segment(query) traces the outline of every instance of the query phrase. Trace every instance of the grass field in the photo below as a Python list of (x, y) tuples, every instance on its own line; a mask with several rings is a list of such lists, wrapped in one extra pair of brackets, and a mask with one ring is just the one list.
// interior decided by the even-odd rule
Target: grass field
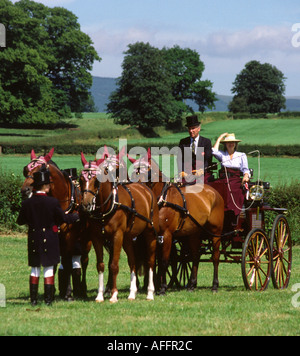
[[(273, 187), (279, 184), (288, 184), (294, 181), (300, 181), (300, 162), (299, 158), (266, 157), (262, 157), (260, 164), (260, 178), (265, 181), (269, 181)], [(26, 165), (30, 162), (30, 154), (26, 155), (0, 155), (0, 170), (10, 172), (22, 176), (23, 168)], [(80, 154), (75, 156), (67, 155), (55, 155), (54, 153), (53, 159), (61, 169), (70, 168), (77, 168), (78, 170), (82, 169)], [(254, 168), (254, 179), (257, 179), (258, 173), (258, 161), (257, 157), (248, 156), (249, 167)], [(86, 155), (86, 159), (93, 159), (95, 156)], [(168, 172), (165, 166), (162, 171)], [(128, 163), (128, 168), (131, 166)]]
[[(179, 336), (218, 335), (300, 335), (300, 297), (292, 289), (293, 285), (300, 283), (300, 247), (295, 247), (293, 251), (293, 260), (292, 275), (289, 287), (285, 290), (275, 290), (271, 284), (265, 292), (259, 293), (246, 291), (243, 284), (240, 265), (221, 264), (219, 274), (220, 286), (219, 291), (215, 296), (210, 291), (213, 269), (212, 264), (206, 263), (200, 264), (198, 275), (198, 288), (192, 293), (185, 290), (169, 290), (166, 296), (156, 296), (154, 302), (147, 302), (145, 293), (138, 294), (136, 302), (127, 301), (130, 279), (126, 256), (122, 254), (118, 280), (119, 292), (119, 303), (111, 305), (107, 298), (102, 305), (94, 303), (97, 287), (97, 276), (94, 251), (90, 253), (90, 264), (88, 268), (88, 301), (79, 300), (69, 303), (57, 299), (51, 307), (46, 307), (41, 299), (37, 308), (32, 308), (29, 303), (29, 291), (28, 282), (30, 270), (27, 266), (26, 236), (1, 236), (0, 241), (1, 260), (0, 271), (0, 283), (6, 287), (6, 307), (0, 307), (0, 335), (88, 335), (111, 336)], [(42, 299), (43, 287), (40, 281), (40, 294)]]
[[(247, 292), (243, 284), (240, 265), (221, 264), (219, 274), (220, 286), (219, 293), (213, 296), (210, 290), (213, 270), (212, 264), (204, 263), (200, 265), (198, 276), (198, 288), (192, 293), (182, 290), (170, 290), (165, 297), (157, 296), (154, 302), (147, 302), (145, 293), (138, 294), (136, 302), (127, 301), (130, 279), (126, 256), (122, 254), (118, 280), (119, 294), (119, 303), (111, 305), (107, 299), (101, 306), (94, 302), (97, 293), (98, 279), (94, 252), (89, 253), (91, 259), (88, 271), (88, 301), (79, 300), (69, 303), (57, 300), (51, 308), (45, 307), (41, 299), (38, 309), (30, 307), (28, 282), (30, 269), (27, 265), (27, 243), (25, 235), (0, 236), (0, 284), (6, 288), (6, 307), (0, 307), (0, 335), (90, 335), (113, 336), (187, 336), (210, 335), (300, 335), (300, 297), (292, 290), (292, 286), (300, 283), (300, 246), (295, 247), (293, 251), (293, 264), (290, 284), (287, 290), (275, 290), (270, 283), (268, 290), (262, 293)], [(54, 130), (34, 130), (0, 129), (0, 142), (17, 142), (47, 142), (55, 147), (56, 143), (68, 142), (75, 145), (80, 143), (116, 145), (119, 137), (127, 137), (129, 144), (138, 145), (146, 140), (134, 129), (116, 125), (104, 114), (86, 114), (82, 120), (71, 119), (68, 123), (78, 125), (78, 127)], [(300, 120), (291, 119), (243, 120), (214, 121), (207, 117), (202, 126), (202, 135), (214, 141), (223, 132), (233, 132), (247, 144), (299, 144)], [(261, 157), (261, 179), (268, 181), (273, 185), (287, 185), (293, 181), (300, 181), (300, 169), (299, 158), (271, 157)], [(30, 161), (30, 152), (26, 155), (0, 155), (0, 169), (21, 176), (24, 167)], [(187, 136), (187, 132), (173, 133), (158, 129), (160, 137), (147, 139), (148, 143), (154, 146), (166, 143), (177, 145), (180, 139)], [(53, 159), (61, 169), (75, 167), (81, 169), (80, 151), (76, 156), (60, 155), (54, 154)], [(254, 169), (256, 180), (258, 172), (258, 162), (256, 157), (248, 156), (249, 166)], [(40, 281), (40, 296), (43, 292), (43, 285)], [(297, 308), (291, 302), (296, 299)], [(87, 160), (95, 157), (86, 155)]]
[[(83, 119), (69, 119), (65, 122), (71, 126), (69, 128), (47, 129), (14, 129), (0, 128), (0, 143), (11, 142), (17, 142), (22, 143), (31, 142), (42, 143), (46, 142), (53, 145), (64, 142), (75, 144), (99, 144), (99, 147), (104, 144), (111, 145), (115, 145), (120, 137), (127, 138), (129, 144), (135, 145), (145, 142), (145, 138), (138, 131), (138, 130), (128, 126), (114, 124), (112, 120), (108, 115), (101, 113), (84, 114)], [(208, 114), (203, 118), (202, 131), (203, 136), (210, 138), (213, 144), (220, 134), (224, 132), (233, 132), (246, 144), (268, 144), (275, 145), (286, 144), (291, 145), (299, 143), (300, 119), (254, 119), (232, 120), (224, 119), (221, 113)], [(161, 127), (154, 129), (158, 137), (152, 138), (147, 138), (147, 142), (152, 145), (158, 145), (164, 143), (177, 145), (180, 139), (187, 135), (186, 131), (175, 133), (168, 131)]]
[[(54, 146), (63, 143), (75, 145), (86, 144), (96, 144), (99, 148), (105, 144), (109, 146), (118, 146), (119, 138), (126, 138), (129, 145), (138, 145), (146, 141), (152, 146), (162, 146), (167, 144), (177, 146), (180, 139), (187, 136), (187, 131), (175, 133), (170, 132), (158, 127), (156, 131), (159, 137), (145, 139), (136, 129), (127, 126), (115, 125), (108, 115), (101, 113), (84, 114), (83, 119), (68, 119), (69, 128), (60, 128), (55, 130), (13, 129), (0, 128), (0, 143), (11, 142), (32, 142), (32, 147), (42, 142)], [(246, 144), (254, 144), (291, 145), (299, 143), (300, 119), (259, 119), (227, 120), (225, 113), (207, 113), (200, 119), (203, 121), (201, 134), (211, 139), (213, 144), (218, 136), (224, 132), (233, 132)], [(270, 181), (272, 185), (285, 184), (295, 180), (300, 180), (300, 158), (268, 157), (261, 157), (261, 179)], [(30, 153), (26, 156), (0, 155), (0, 168), (11, 171), (15, 174), (21, 174), (24, 165), (28, 163)], [(53, 159), (62, 168), (74, 167), (81, 169), (80, 148), (77, 156), (62, 156), (54, 155)], [(249, 156), (249, 166), (254, 168), (257, 179), (258, 167), (257, 158)], [(87, 158), (92, 159), (92, 155)]]

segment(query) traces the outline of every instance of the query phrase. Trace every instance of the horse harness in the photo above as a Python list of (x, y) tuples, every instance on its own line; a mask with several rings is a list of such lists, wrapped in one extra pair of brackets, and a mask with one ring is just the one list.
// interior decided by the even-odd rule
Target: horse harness
[[(150, 215), (150, 219), (141, 214), (137, 212), (136, 207), (135, 201), (129, 186), (132, 183), (114, 183), (113, 188), (111, 192), (105, 202), (98, 206), (94, 203), (94, 209), (92, 213), (92, 218), (97, 220), (101, 222), (102, 228), (102, 234), (105, 234), (105, 224), (115, 213), (118, 209), (122, 209), (128, 213), (132, 217), (132, 221), (130, 225), (129, 231), (131, 231), (133, 227), (135, 222), (135, 218), (138, 218), (150, 224), (157, 238), (158, 234), (154, 226), (153, 220), (154, 204), (153, 194), (151, 189), (144, 185), (142, 186), (148, 189), (152, 197)], [(131, 201), (131, 205), (130, 207), (120, 202), (118, 192), (120, 186), (125, 189), (129, 196)], [(94, 195), (94, 202), (99, 192), (99, 187), (96, 193), (89, 190), (84, 190), (83, 193), (88, 192)], [(110, 200), (111, 202), (110, 206), (106, 212), (102, 212), (101, 208), (105, 206)]]
[[(180, 231), (183, 227), (188, 216), (192, 220), (195, 225), (204, 231), (204, 232), (212, 237), (226, 237), (238, 233), (238, 229), (221, 235), (216, 235), (212, 233), (206, 229), (192, 216), (187, 208), (186, 200), (184, 195), (180, 188), (181, 184), (175, 184), (170, 182), (166, 182), (161, 194), (158, 199), (158, 203), (159, 209), (162, 207), (169, 207), (180, 212), (181, 214), (181, 219), (175, 233)], [(173, 186), (179, 193), (181, 197), (183, 202), (183, 206), (173, 203), (167, 200), (167, 196), (168, 190)], [(161, 240), (160, 243), (164, 243)]]

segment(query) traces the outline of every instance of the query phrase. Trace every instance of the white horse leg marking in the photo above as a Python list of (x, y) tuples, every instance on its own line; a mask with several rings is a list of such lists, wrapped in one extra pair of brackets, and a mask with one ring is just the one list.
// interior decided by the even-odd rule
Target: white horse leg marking
[(118, 291), (117, 291), (115, 292), (114, 292), (110, 300), (110, 303), (117, 303), (118, 301), (117, 297), (118, 293)]
[(96, 299), (96, 303), (97, 302), (99, 303), (104, 302), (104, 274), (103, 272), (99, 272), (99, 285), (98, 294)]
[(136, 280), (136, 276), (135, 272), (132, 272), (131, 275), (130, 290), (130, 294), (128, 298), (128, 300), (135, 300), (137, 291)]
[(149, 278), (148, 289), (147, 300), (154, 300), (154, 291), (155, 291), (153, 279), (153, 271), (151, 267), (149, 270)]

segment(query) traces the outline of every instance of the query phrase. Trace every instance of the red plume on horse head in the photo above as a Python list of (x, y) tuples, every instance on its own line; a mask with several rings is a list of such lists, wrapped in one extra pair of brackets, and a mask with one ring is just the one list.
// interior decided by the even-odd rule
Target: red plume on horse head
[[(88, 164), (88, 162), (85, 157), (83, 152), (81, 152), (81, 157), (82, 165), (84, 166)], [(104, 157), (106, 156), (104, 155), (105, 156), (94, 162), (98, 167), (101, 163), (103, 163), (105, 159)]]
[[(54, 148), (53, 147), (47, 155), (46, 154), (44, 158), (47, 163), (51, 160), (52, 157), (54, 152)], [(31, 160), (33, 160), (37, 159), (37, 157), (33, 148), (31, 151)]]
[(44, 158), (47, 163), (51, 160), (52, 157), (54, 152), (54, 148), (53, 147), (47, 155), (46, 154)]
[[(150, 147), (149, 147), (145, 156), (140, 160), (145, 161), (146, 161), (150, 162), (151, 160), (151, 151)], [(137, 159), (132, 158), (128, 153), (127, 156), (130, 162), (134, 164), (137, 160)]]
[(33, 160), (37, 158), (35, 152), (33, 148), (31, 151), (31, 160)]
[(125, 155), (126, 147), (127, 146), (123, 146), (122, 148), (116, 157), (119, 162), (123, 157)]
[(81, 154), (81, 161), (83, 166), (84, 166), (88, 163), (82, 151)]

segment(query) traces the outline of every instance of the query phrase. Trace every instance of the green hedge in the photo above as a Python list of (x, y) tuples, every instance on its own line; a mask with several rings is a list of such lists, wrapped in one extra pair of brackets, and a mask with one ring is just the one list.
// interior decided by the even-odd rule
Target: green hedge
[(1, 183), (0, 188), (0, 231), (6, 231), (11, 230), (16, 231), (20, 231), (21, 229), (16, 223), (22, 199), (21, 198), (20, 188), (22, 184), (22, 178), (18, 177), (11, 173), (9, 174), (4, 173), (0, 171), (0, 179)]
[[(19, 144), (13, 145), (11, 143), (7, 144), (1, 144), (3, 154), (28, 154), (33, 148), (37, 152), (47, 152), (53, 147), (52, 145), (42, 144), (43, 145), (30, 143), (28, 144)], [(95, 154), (102, 145), (64, 145), (66, 144), (59, 145), (55, 144), (55, 153), (59, 154), (63, 154), (78, 155), (81, 151), (87, 154)], [(116, 150), (117, 150), (117, 147), (111, 147)]]
[[(287, 219), (290, 227), (293, 241), (296, 244), (300, 244), (300, 234), (299, 230), (300, 222), (300, 207), (299, 203), (300, 199), (300, 186), (298, 182), (293, 182), (288, 186), (282, 185), (275, 188), (270, 189), (267, 193), (266, 199), (271, 207), (284, 208), (288, 209), (287, 215)], [(272, 214), (272, 222), (276, 213)]]

